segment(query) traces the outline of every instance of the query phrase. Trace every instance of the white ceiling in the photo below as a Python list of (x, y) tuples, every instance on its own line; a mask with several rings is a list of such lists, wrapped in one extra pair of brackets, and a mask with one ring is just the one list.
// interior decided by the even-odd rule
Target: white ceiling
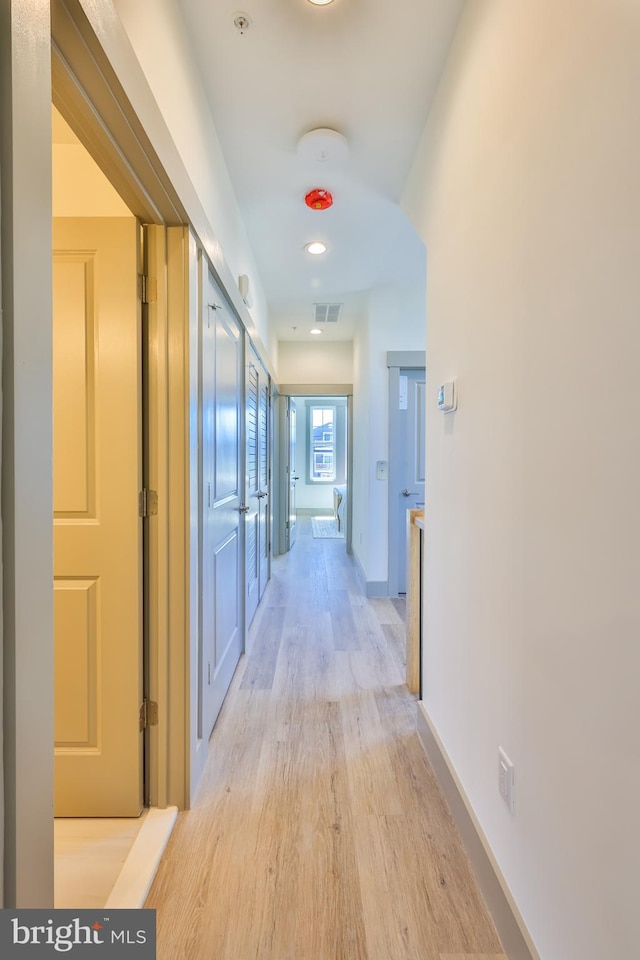
[[(397, 204), (399, 200), (464, 0), (336, 0), (320, 8), (304, 0), (242, 0), (240, 9), (234, 0), (179, 0), (211, 104), (214, 119), (263, 282), (278, 340), (309, 339), (314, 301), (345, 303), (340, 321), (326, 338), (350, 339), (370, 289), (377, 284), (403, 282), (425, 268), (423, 247)], [(350, 151), (347, 162), (302, 160), (295, 151), (300, 136), (317, 127), (331, 127), (347, 137)], [(307, 209), (302, 198), (313, 186), (331, 189), (335, 205), (325, 213)], [(319, 237), (330, 245), (326, 256), (313, 258), (304, 251), (304, 244)], [(252, 24), (242, 36), (233, 24), (239, 9), (248, 15)]]
[[(377, 284), (409, 282), (424, 273), (423, 247), (398, 203), (464, 0), (337, 0), (319, 8), (304, 0), (247, 0), (242, 10), (252, 21), (244, 35), (233, 25), (239, 9), (234, 0), (179, 0), (212, 108), (213, 116), (264, 286), (275, 336), (281, 340), (311, 340), (315, 302), (343, 303), (339, 323), (325, 326), (323, 339), (349, 340), (366, 308), (368, 291)], [(127, 215), (128, 211), (55, 109), (53, 115), (55, 215)], [(348, 138), (349, 156), (324, 163), (297, 154), (298, 139), (316, 127), (331, 127)], [(303, 197), (313, 187), (326, 187), (334, 194), (335, 206), (324, 212), (308, 210)], [(313, 239), (323, 239), (330, 247), (324, 257), (309, 257), (303, 245)]]

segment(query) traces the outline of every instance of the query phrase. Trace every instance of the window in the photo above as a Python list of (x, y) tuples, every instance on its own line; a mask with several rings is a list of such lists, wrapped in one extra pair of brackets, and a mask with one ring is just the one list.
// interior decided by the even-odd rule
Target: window
[(336, 407), (327, 407), (311, 406), (310, 411), (309, 423), (310, 435), (309, 439), (310, 457), (310, 478), (312, 482), (330, 482), (335, 480), (336, 474), (335, 430), (336, 412)]

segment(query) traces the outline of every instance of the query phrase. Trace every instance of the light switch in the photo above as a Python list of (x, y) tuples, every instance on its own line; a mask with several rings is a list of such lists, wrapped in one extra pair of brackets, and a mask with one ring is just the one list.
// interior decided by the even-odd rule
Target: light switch
[(438, 390), (438, 409), (444, 413), (454, 412), (457, 408), (457, 394), (456, 381), (454, 380), (443, 383)]
[(377, 480), (388, 480), (388, 461), (377, 461), (376, 466), (376, 476)]

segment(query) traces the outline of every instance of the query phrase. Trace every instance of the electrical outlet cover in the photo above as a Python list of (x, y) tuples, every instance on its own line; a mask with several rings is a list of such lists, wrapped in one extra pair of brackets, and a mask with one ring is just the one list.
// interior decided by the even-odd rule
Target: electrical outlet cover
[(499, 781), (498, 785), (500, 794), (504, 800), (513, 815), (515, 807), (514, 772), (514, 766), (504, 750), (500, 746), (499, 751)]

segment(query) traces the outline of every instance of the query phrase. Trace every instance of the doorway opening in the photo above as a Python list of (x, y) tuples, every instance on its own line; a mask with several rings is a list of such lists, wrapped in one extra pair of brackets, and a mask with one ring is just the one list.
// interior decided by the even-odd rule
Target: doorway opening
[(137, 496), (143, 486), (142, 397), (142, 329), (138, 282), (141, 259), (141, 229), (137, 220), (58, 111), (52, 108), (53, 202), (54, 621), (54, 694), (55, 790), (54, 873), (56, 906), (103, 906), (139, 829), (144, 801), (143, 737), (135, 720), (143, 698), (143, 543)]
[(408, 510), (425, 510), (425, 388), (425, 354), (420, 351), (388, 353), (387, 364), (389, 371), (389, 516), (388, 581), (390, 597), (405, 596), (407, 591), (407, 556), (408, 552), (407, 529)]
[(336, 396), (328, 393), (281, 397), (280, 461), (281, 469), (280, 553), (286, 552), (294, 546), (299, 519), (308, 518), (313, 537), (317, 539), (336, 539), (344, 542), (346, 551), (350, 553), (351, 541), (351, 422), (351, 405), (349, 395)]

